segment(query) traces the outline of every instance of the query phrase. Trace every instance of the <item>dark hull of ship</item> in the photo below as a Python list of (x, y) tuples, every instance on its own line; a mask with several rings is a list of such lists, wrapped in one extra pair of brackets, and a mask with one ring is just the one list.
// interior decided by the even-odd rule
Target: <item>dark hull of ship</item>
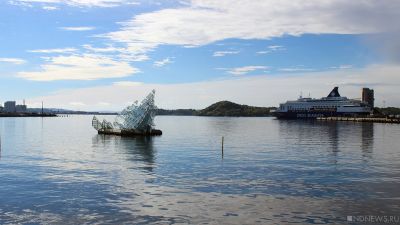
[(368, 113), (350, 113), (330, 112), (303, 112), (305, 111), (299, 112), (294, 111), (290, 111), (288, 112), (276, 112), (275, 115), (278, 119), (315, 119), (319, 117), (337, 117), (341, 116), (344, 117), (348, 116), (349, 117), (360, 116), (364, 116), (370, 114)]

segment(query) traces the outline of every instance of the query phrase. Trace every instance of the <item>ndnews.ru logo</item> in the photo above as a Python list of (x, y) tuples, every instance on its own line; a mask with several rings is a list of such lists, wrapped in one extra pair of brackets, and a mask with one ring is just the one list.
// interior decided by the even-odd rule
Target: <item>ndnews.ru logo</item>
[(361, 222), (368, 223), (389, 223), (387, 224), (394, 223), (400, 223), (400, 216), (396, 216), (390, 215), (392, 216), (386, 215), (381, 216), (369, 215), (360, 215), (358, 216), (347, 216), (347, 221), (350, 222), (358, 222), (363, 223)]

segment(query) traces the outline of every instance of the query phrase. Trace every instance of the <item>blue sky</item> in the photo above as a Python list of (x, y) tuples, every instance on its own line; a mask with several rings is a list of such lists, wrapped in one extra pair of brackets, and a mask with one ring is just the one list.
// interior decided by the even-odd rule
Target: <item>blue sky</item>
[(1, 83), (0, 101), (26, 99), (30, 106), (35, 107), (43, 100), (50, 107), (92, 110), (116, 110), (143, 96), (150, 90), (156, 88), (159, 106), (166, 108), (201, 108), (219, 100), (229, 100), (244, 104), (267, 106), (275, 105), (284, 100), (296, 98), (300, 91), (313, 93), (314, 97), (326, 95), (333, 86), (339, 85), (349, 97), (358, 98), (361, 86), (376, 88), (378, 104), (384, 101), (391, 105), (400, 106), (397, 88), (399, 83), (398, 52), (397, 26), (386, 21), (398, 21), (400, 4), (394, 1), (384, 1), (360, 0), (355, 3), (341, 0), (311, 1), (247, 1), (243, 0), (225, 1), (194, 0), (188, 1), (76, 0), (10, 0), (0, 2), (0, 79)]

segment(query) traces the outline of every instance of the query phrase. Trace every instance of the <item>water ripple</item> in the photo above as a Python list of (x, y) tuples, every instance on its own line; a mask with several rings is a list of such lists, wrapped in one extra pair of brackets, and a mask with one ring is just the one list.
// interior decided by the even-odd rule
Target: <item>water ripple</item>
[[(291, 223), (310, 224), (344, 224), (348, 215), (395, 215), (399, 212), (400, 164), (399, 140), (400, 126), (395, 125), (360, 123), (304, 121), (281, 121), (270, 118), (160, 117), (156, 118), (156, 125), (164, 131), (162, 137), (146, 138), (129, 138), (98, 135), (90, 126), (91, 116), (72, 116), (59, 118), (0, 118), (1, 145), (0, 154), (0, 224), (44, 224), (64, 224), (172, 224), (176, 223), (213, 224), (283, 224)], [(221, 152), (221, 136), (225, 139), (223, 159)]]

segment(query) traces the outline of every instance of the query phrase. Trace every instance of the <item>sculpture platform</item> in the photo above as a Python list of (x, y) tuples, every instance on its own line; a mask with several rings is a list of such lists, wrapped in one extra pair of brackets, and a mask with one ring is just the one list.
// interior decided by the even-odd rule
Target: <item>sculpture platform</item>
[(157, 129), (152, 129), (151, 131), (141, 132), (143, 131), (131, 130), (118, 130), (111, 129), (107, 130), (100, 130), (99, 129), (98, 134), (109, 135), (114, 135), (131, 137), (140, 136), (158, 136), (162, 135), (162, 131)]

